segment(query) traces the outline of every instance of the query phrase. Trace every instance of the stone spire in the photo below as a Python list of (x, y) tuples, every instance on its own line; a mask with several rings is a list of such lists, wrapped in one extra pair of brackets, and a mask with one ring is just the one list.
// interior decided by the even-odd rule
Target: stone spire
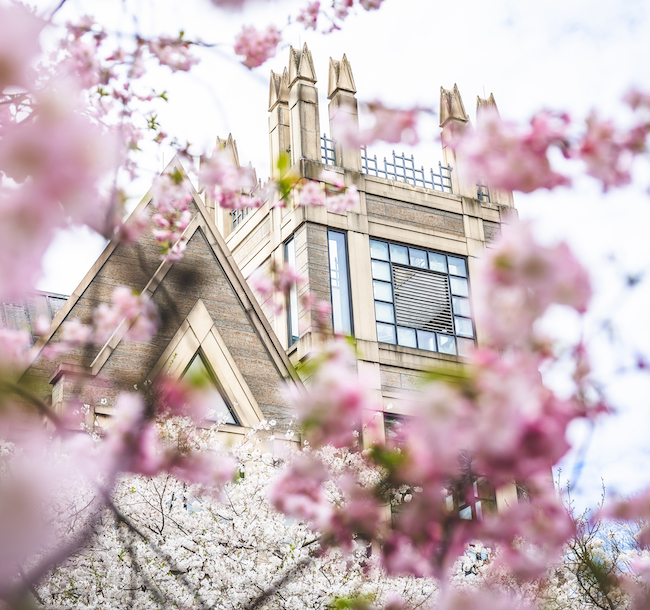
[(289, 88), (288, 86), (289, 78), (287, 69), (285, 68), (281, 75), (271, 71), (270, 79), (269, 98), (269, 135), (271, 170), (271, 176), (276, 169), (280, 155), (288, 153), (290, 148), (289, 103)]
[[(481, 127), (489, 114), (494, 114), (498, 117), (500, 116), (494, 96), (491, 92), (488, 98), (484, 99), (477, 96), (476, 117), (477, 128)], [(494, 204), (514, 207), (513, 192), (502, 189), (497, 189), (488, 185), (490, 202)], [(479, 182), (484, 183), (483, 179), (479, 177)]]
[[(340, 62), (330, 58), (328, 87), (330, 134), (335, 138), (336, 130), (336, 120), (342, 118), (354, 128), (355, 125), (358, 130), (358, 104), (355, 96), (356, 90), (351, 67), (345, 54)], [(335, 149), (336, 165), (342, 167), (356, 171), (361, 171), (361, 161), (360, 150), (342, 147), (339, 143), (335, 142)]]
[(440, 127), (444, 127), (451, 121), (465, 124), (470, 120), (465, 110), (460, 93), (455, 83), (452, 90), (447, 90), (441, 87), (440, 108)]
[(499, 117), (499, 113), (495, 99), (491, 92), (490, 95), (486, 100), (477, 96), (476, 113), (476, 118), (477, 126), (481, 126), (483, 117), (487, 114), (494, 113)]
[(282, 103), (288, 105), (289, 100), (288, 77), (287, 69), (285, 68), (282, 74), (277, 74), (271, 71), (269, 93), (269, 113), (275, 108), (278, 103)]
[(316, 77), (311, 54), (305, 43), (301, 52), (290, 46), (288, 78), (289, 85), (289, 120), (292, 164), (298, 163), (302, 159), (321, 161), (319, 112), (318, 107), (318, 92), (315, 86)]
[(342, 91), (350, 93), (354, 95), (357, 91), (355, 85), (351, 67), (345, 54), (340, 62), (330, 58), (329, 71), (328, 94), (328, 99), (332, 99), (337, 92)]
[(240, 166), (237, 147), (236, 142), (233, 138), (230, 132), (228, 136), (225, 140), (217, 136), (217, 150), (221, 150), (226, 152), (230, 157), (234, 164), (238, 167)]
[(312, 58), (310, 51), (309, 52), (306, 42), (301, 51), (295, 49), (290, 46), (289, 74), (289, 85), (291, 88), (297, 79), (305, 80), (314, 84), (317, 80)]
[(453, 89), (448, 90), (441, 87), (440, 106), (440, 126), (442, 130), (441, 137), (444, 161), (446, 165), (452, 168), (451, 175), (453, 193), (475, 199), (477, 195), (477, 178), (467, 173), (467, 164), (463, 162), (463, 157), (449, 145), (453, 137), (472, 127), (468, 116), (465, 110), (461, 95), (455, 83)]

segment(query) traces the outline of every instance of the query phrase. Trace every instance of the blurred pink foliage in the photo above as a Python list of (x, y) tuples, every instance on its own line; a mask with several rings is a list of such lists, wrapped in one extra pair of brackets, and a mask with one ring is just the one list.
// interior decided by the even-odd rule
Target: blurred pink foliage
[[(459, 368), (432, 372), (422, 394), (413, 394), (409, 417), (388, 440), (374, 422), (376, 391), (348, 343), (338, 337), (318, 353), (309, 391), (293, 389), (291, 397), (307, 447), (284, 472), (270, 494), (274, 505), (291, 517), (311, 521), (323, 545), (350, 549), (354, 539), (375, 543), (387, 571), (443, 577), (474, 539), (500, 547), (499, 561), (518, 579), (537, 578), (558, 555), (575, 528), (550, 480), (551, 467), (568, 452), (567, 427), (578, 419), (590, 420), (609, 409), (592, 378), (587, 348), (580, 340), (558, 355), (551, 340), (539, 331), (539, 321), (554, 304), (570, 308), (578, 318), (587, 314), (592, 292), (588, 273), (565, 244), (546, 246), (537, 242), (529, 225), (513, 222), (485, 256), (475, 276), (477, 319), (486, 336)], [(39, 36), (49, 23), (21, 4), (0, 4), (0, 299), (9, 299), (35, 287), (44, 253), (57, 229), (83, 223), (109, 238), (119, 226), (126, 242), (149, 226), (167, 264), (180, 261), (186, 244), (183, 234), (192, 220), (194, 189), (180, 169), (161, 174), (152, 185), (152, 221), (141, 218), (123, 224), (125, 196), (116, 185), (118, 171), (137, 176), (135, 156), (147, 132), (157, 144), (167, 139), (152, 113), (140, 127), (141, 106), (165, 95), (145, 90), (139, 81), (152, 59), (174, 71), (189, 71), (198, 61), (184, 36), (135, 37), (131, 46), (120, 44), (89, 17), (67, 25), (59, 50), (44, 68)], [(151, 476), (167, 471), (187, 482), (217, 487), (233, 479), (239, 467), (234, 458), (206, 448), (199, 431), (209, 407), (205, 389), (168, 378), (155, 387), (117, 396), (110, 424), (100, 429), (88, 423), (84, 407), (74, 398), (59, 412), (35, 396), (20, 395), (32, 406), (25, 410), (14, 401), (15, 378), (29, 362), (29, 337), (23, 332), (1, 330), (0, 335), (1, 438), (0, 555), (0, 596), (5, 600), (24, 593), (45, 573), (84, 545), (84, 536), (57, 549), (56, 535), (69, 524), (47, 512), (55, 495), (82, 483), (94, 487), (97, 503), (108, 507), (115, 479), (126, 471)], [(477, 128), (456, 129), (450, 142), (473, 174), (494, 188), (527, 192), (571, 185), (568, 175), (552, 167), (554, 148), (570, 162), (578, 160), (605, 190), (630, 183), (634, 159), (648, 149), (650, 94), (632, 90), (626, 98), (636, 122), (626, 129), (592, 112), (579, 135), (567, 113), (542, 111), (521, 127), (494, 114), (484, 113)], [(99, 305), (87, 320), (68, 320), (61, 328), (58, 343), (48, 344), (45, 355), (53, 357), (72, 349), (105, 344), (117, 331), (125, 340), (148, 341), (156, 334), (161, 317), (149, 296), (118, 286), (110, 304)], [(227, 210), (261, 206), (251, 170), (239, 167), (223, 150), (202, 162), (197, 174), (206, 196)], [(334, 136), (343, 146), (357, 147), (376, 141), (418, 143), (418, 108), (397, 111), (375, 101), (367, 105), (375, 124), (362, 132), (342, 118)], [(356, 186), (346, 186), (334, 171), (294, 185), (296, 203), (343, 213), (359, 205)], [(244, 27), (233, 49), (251, 69), (274, 55), (282, 32), (271, 25), (263, 31)], [(478, 514), (476, 491), (478, 477), (496, 485), (524, 481), (529, 500)], [(261, 297), (279, 305), (302, 280), (293, 266), (275, 264), (269, 276), (253, 275), (249, 282)], [(307, 28), (316, 29), (321, 18), (330, 20), (329, 32), (338, 28), (355, 7), (353, 0), (340, 0), (325, 8), (311, 1), (297, 19)], [(620, 519), (648, 519), (650, 508), (647, 493), (610, 507), (607, 514)], [(545, 383), (540, 371), (566, 364), (573, 366), (572, 387), (560, 396)], [(301, 305), (313, 309), (319, 332), (328, 331), (331, 306), (306, 292)], [(329, 447), (349, 452), (347, 467), (332, 473), (316, 450)], [(438, 607), (461, 610), (476, 607), (477, 600), (465, 595), (443, 595)], [(385, 512), (396, 488), (409, 490), (389, 524)], [(508, 598), (482, 594), (481, 608), (509, 608)], [(449, 501), (470, 505), (480, 518), (468, 520), (449, 508)], [(240, 8), (245, 2), (212, 0), (217, 7)], [(363, 10), (378, 9), (382, 0), (359, 0)], [(21, 577), (15, 564), (32, 565), (33, 576)], [(91, 536), (93, 521), (88, 522), (84, 535)]]
[(268, 59), (274, 56), (278, 45), (281, 41), (281, 35), (278, 29), (274, 25), (269, 25), (266, 29), (259, 31), (252, 26), (245, 26), (235, 40), (234, 50), (236, 54), (245, 56), (245, 58), (242, 63), (249, 68), (257, 67), (261, 65)]

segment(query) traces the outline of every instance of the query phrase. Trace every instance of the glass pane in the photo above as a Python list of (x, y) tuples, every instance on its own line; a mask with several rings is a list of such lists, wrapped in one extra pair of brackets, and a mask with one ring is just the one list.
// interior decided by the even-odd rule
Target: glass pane
[(438, 344), (440, 353), (454, 355), (456, 354), (456, 350), (454, 337), (446, 335), (438, 334), (437, 336), (438, 340)]
[[(295, 281), (290, 289), (287, 301), (287, 318), (288, 340), (289, 346), (293, 345), (299, 338), (299, 330), (298, 323), (299, 317), (298, 306), (297, 287)], [(285, 261), (296, 270), (295, 243), (293, 237), (285, 245)]]
[(395, 344), (395, 326), (379, 323), (377, 323), (377, 334), (379, 342)]
[(201, 356), (197, 351), (182, 377), (188, 377), (192, 384), (197, 386), (212, 387), (207, 396), (206, 401), (208, 408), (206, 415), (206, 419), (213, 421), (222, 421), (227, 424), (237, 425), (238, 423), (218, 388), (213, 376), (209, 371)]
[(459, 278), (451, 276), (450, 278), (451, 290), (452, 295), (464, 296), (468, 296), (468, 284), (466, 279)]
[(446, 257), (441, 254), (434, 253), (428, 252), (429, 260), (429, 268), (432, 270), (444, 273), (447, 273)]
[(475, 346), (473, 339), (467, 339), (460, 337), (457, 338), (458, 350), (458, 354), (463, 357), (468, 357)]
[(385, 322), (394, 323), (394, 314), (393, 305), (388, 303), (384, 303), (377, 301), (375, 303), (376, 320), (379, 322)]
[(420, 349), (431, 351), (437, 351), (436, 344), (436, 338), (434, 333), (420, 330), (418, 330), (417, 333), (418, 345)]
[(397, 334), (398, 344), (402, 346), (417, 348), (416, 334), (414, 329), (397, 327)]
[(409, 249), (410, 255), (410, 264), (413, 266), (423, 268), (428, 268), (427, 252), (411, 248)]
[(446, 496), (445, 500), (446, 504), (446, 507), (449, 512), (452, 512), (454, 507), (454, 503), (453, 496), (449, 495), (450, 496)]
[(464, 259), (457, 258), (449, 256), (448, 258), (449, 272), (450, 274), (465, 277), (467, 277), (466, 264)]
[(484, 477), (479, 477), (477, 480), (477, 489), (476, 494), (477, 498), (484, 500), (491, 500), (495, 498), (495, 492), (493, 487), (489, 481)]
[(455, 317), (455, 324), (456, 334), (466, 337), (474, 337), (473, 329), (471, 319), (465, 318)]
[(379, 300), (386, 301), (393, 301), (392, 285), (389, 283), (377, 281), (373, 281), (373, 288), (374, 298)]
[(462, 519), (466, 520), (470, 520), (472, 519), (472, 515), (471, 506), (466, 506), (466, 507), (460, 510), (459, 513), (459, 517)]
[(477, 519), (482, 519), (482, 503), (481, 501), (477, 501), (475, 504), (476, 513)]
[(352, 334), (351, 310), (350, 303), (345, 235), (339, 232), (328, 231), (329, 255), (333, 326), (334, 332), (348, 335)]
[(452, 297), (453, 309), (455, 314), (467, 317), (471, 317), (470, 304), (468, 299), (457, 297)]
[(388, 263), (376, 261), (372, 261), (372, 274), (373, 278), (390, 282), (391, 280), (390, 266)]
[(377, 259), (388, 261), (389, 260), (388, 253), (388, 246), (385, 242), (381, 242), (373, 240), (370, 240), (370, 249), (372, 258)]
[(408, 250), (405, 246), (394, 245), (396, 244), (390, 244), (390, 251), (391, 261), (395, 263), (409, 265)]

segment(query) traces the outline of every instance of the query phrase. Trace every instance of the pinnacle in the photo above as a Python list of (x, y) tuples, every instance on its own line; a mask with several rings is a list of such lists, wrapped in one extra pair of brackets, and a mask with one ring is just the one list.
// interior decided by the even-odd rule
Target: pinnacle
[(447, 90), (441, 87), (440, 110), (440, 126), (443, 127), (450, 121), (454, 121), (463, 123), (467, 123), (469, 119), (464, 107), (460, 93), (455, 83), (452, 90)]
[(217, 149), (222, 150), (227, 152), (237, 167), (240, 167), (239, 159), (238, 154), (236, 142), (233, 138), (230, 132), (228, 136), (225, 140), (217, 136)]
[(350, 64), (345, 54), (340, 62), (330, 58), (328, 92), (329, 100), (338, 90), (345, 91), (355, 94), (356, 88)]
[(288, 103), (289, 98), (288, 83), (288, 73), (286, 67), (283, 71), (282, 75), (271, 72), (270, 78), (269, 97), (269, 112), (275, 107), (277, 103)]
[(292, 86), (297, 79), (305, 80), (312, 83), (316, 83), (316, 75), (311, 54), (305, 42), (301, 52), (290, 46), (289, 71), (289, 81), (288, 85)]

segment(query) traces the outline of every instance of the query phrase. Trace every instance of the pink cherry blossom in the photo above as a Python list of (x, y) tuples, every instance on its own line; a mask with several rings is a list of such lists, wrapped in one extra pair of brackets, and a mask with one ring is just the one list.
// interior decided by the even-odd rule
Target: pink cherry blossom
[(21, 331), (4, 328), (0, 328), (0, 375), (4, 374), (10, 371), (21, 370), (28, 362), (28, 351), (31, 344), (31, 338), (26, 331)]
[(568, 130), (570, 123), (569, 115), (541, 112), (533, 117), (528, 128), (521, 130), (513, 124), (501, 120), (498, 113), (485, 111), (481, 116), (481, 121), (474, 132), (468, 128), (457, 130), (450, 143), (458, 152), (469, 166), (469, 170), (476, 180), (484, 180), (493, 187), (521, 191), (528, 193), (541, 188), (551, 189), (558, 186), (571, 184), (569, 178), (556, 172), (551, 168), (548, 156), (549, 147), (556, 146), (564, 150), (568, 145)]
[(306, 207), (315, 206), (324, 206), (326, 201), (325, 193), (319, 182), (310, 180), (305, 182), (300, 189), (299, 194), (299, 204)]
[(261, 31), (256, 30), (253, 26), (245, 26), (235, 39), (235, 43), (234, 50), (236, 54), (244, 56), (245, 58), (242, 63), (249, 68), (258, 67), (275, 55), (278, 45), (281, 41), (281, 34), (275, 26), (269, 25), (265, 30)]
[(274, 261), (270, 266), (268, 274), (258, 268), (249, 278), (249, 282), (254, 291), (259, 295), (261, 301), (275, 301), (275, 306), (274, 310), (278, 315), (282, 310), (282, 305), (275, 299), (275, 295), (281, 295), (284, 301), (296, 284), (304, 281), (304, 279), (288, 262), (278, 266)]
[(635, 155), (645, 150), (645, 144), (649, 128), (645, 126), (640, 126), (628, 132), (618, 132), (612, 121), (599, 119), (593, 112), (586, 120), (587, 130), (577, 147), (575, 155), (584, 161), (587, 166), (587, 173), (602, 182), (604, 192), (611, 187), (619, 187), (629, 184), (631, 180), (631, 164)]
[(306, 437), (313, 446), (330, 445), (334, 447), (353, 446), (358, 438), (354, 431), (362, 426), (364, 409), (372, 408), (374, 404), (362, 381), (359, 381), (357, 371), (353, 368), (354, 362), (349, 352), (340, 342), (332, 345), (333, 351), (328, 355), (312, 381), (308, 395), (297, 388), (290, 388), (287, 392), (291, 405), (297, 413)]
[(540, 246), (532, 235), (530, 226), (525, 223), (516, 223), (506, 227), (502, 237), (493, 249), (488, 250), (482, 262), (482, 271), (475, 282), (477, 318), (487, 331), (490, 340), (497, 345), (517, 345), (533, 340), (533, 322), (553, 303), (568, 305), (581, 313), (585, 312), (591, 296), (591, 288), (588, 274), (566, 245), (562, 243), (554, 247)]
[(32, 76), (30, 65), (40, 51), (39, 35), (46, 22), (37, 17), (32, 10), (19, 3), (0, 4), (0, 91), (9, 86), (19, 86), (24, 87), (31, 84)]
[(410, 145), (416, 145), (419, 141), (417, 130), (417, 123), (419, 112), (418, 108), (403, 110), (390, 108), (377, 101), (366, 105), (374, 121), (373, 126), (367, 129), (359, 130), (357, 123), (346, 113), (339, 113), (335, 116), (333, 124), (333, 137), (344, 146), (354, 148), (368, 145), (380, 140), (390, 143), (404, 142)]
[(312, 522), (318, 527), (327, 524), (332, 514), (332, 508), (322, 484), (328, 479), (328, 474), (321, 462), (305, 456), (294, 459), (290, 466), (282, 473), (271, 489), (269, 500), (276, 509), (290, 516)]
[(64, 345), (63, 349), (66, 350), (74, 346), (82, 346), (91, 341), (93, 331), (92, 327), (84, 324), (78, 319), (72, 319), (63, 323), (61, 327), (61, 341)]
[(650, 93), (635, 88), (633, 88), (627, 92), (623, 99), (623, 101), (629, 105), (633, 110), (646, 109), (646, 110), (650, 109)]
[(383, 1), (384, 0), (359, 0), (360, 3), (365, 10), (377, 10), (381, 5)]
[(174, 38), (167, 36), (160, 36), (160, 37), (149, 40), (147, 45), (151, 53), (157, 58), (161, 65), (166, 65), (173, 71), (187, 71), (193, 66), (199, 63), (199, 59), (191, 54), (190, 49), (190, 43), (182, 39), (181, 36)]
[(375, 535), (382, 520), (382, 508), (381, 501), (372, 493), (372, 489), (363, 488), (355, 477), (348, 472), (337, 478), (336, 484), (342, 491), (344, 495), (344, 502), (332, 512), (326, 524), (321, 526), (322, 533), (326, 544), (332, 544), (347, 549), (351, 549), (353, 540), (357, 537), (369, 540)]
[(210, 158), (202, 160), (199, 176), (199, 180), (204, 186), (206, 193), (223, 208), (230, 209), (240, 209), (244, 207), (259, 207), (262, 203), (260, 199), (252, 196), (250, 192), (255, 186), (252, 171), (248, 168), (238, 167), (227, 152), (218, 149)]
[(315, 30), (317, 26), (317, 22), (320, 10), (320, 2), (316, 0), (308, 2), (306, 7), (302, 8), (296, 20), (300, 23), (307, 29)]
[(343, 213), (355, 207), (359, 202), (359, 196), (357, 188), (355, 185), (350, 185), (344, 192), (327, 198), (327, 206), (329, 210), (339, 213)]
[(102, 304), (95, 310), (93, 318), (94, 326), (94, 342), (104, 343), (109, 338), (121, 323), (125, 324), (126, 331), (124, 336), (124, 340), (145, 341), (149, 339), (155, 334), (158, 324), (158, 315), (155, 306), (146, 294), (138, 294), (126, 287), (117, 287), (113, 293), (113, 306), (109, 308), (106, 304)]
[(348, 15), (350, 10), (354, 4), (353, 0), (337, 0), (334, 4), (334, 14), (337, 19), (345, 19)]
[(345, 189), (345, 183), (343, 182), (341, 174), (337, 173), (336, 171), (330, 170), (322, 170), (319, 179), (327, 184), (331, 185), (337, 189)]
[(158, 176), (154, 179), (151, 191), (154, 205), (161, 214), (168, 214), (186, 210), (187, 206), (192, 199), (190, 188), (188, 183), (184, 176), (178, 172), (167, 172)]

